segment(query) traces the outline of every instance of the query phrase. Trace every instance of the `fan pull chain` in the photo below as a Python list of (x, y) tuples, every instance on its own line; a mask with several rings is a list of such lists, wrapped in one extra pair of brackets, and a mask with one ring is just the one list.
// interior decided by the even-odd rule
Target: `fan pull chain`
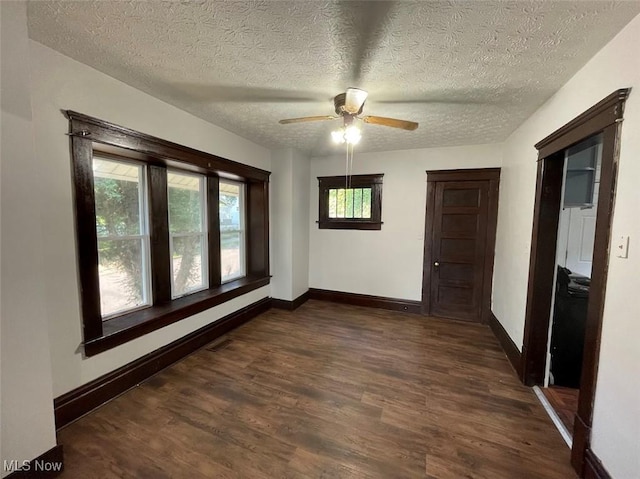
[(351, 181), (353, 161), (353, 146), (348, 143), (346, 145), (346, 160), (345, 183), (345, 189), (351, 189)]
[(348, 189), (349, 183), (349, 172), (350, 174), (349, 165), (349, 145), (347, 142), (346, 147), (346, 160), (345, 181), (345, 198), (346, 196), (346, 190)]
[(352, 145), (354, 144), (348, 145), (348, 151), (350, 146), (349, 157), (349, 188), (353, 187), (352, 186), (352, 177), (353, 163), (354, 149), (354, 145)]

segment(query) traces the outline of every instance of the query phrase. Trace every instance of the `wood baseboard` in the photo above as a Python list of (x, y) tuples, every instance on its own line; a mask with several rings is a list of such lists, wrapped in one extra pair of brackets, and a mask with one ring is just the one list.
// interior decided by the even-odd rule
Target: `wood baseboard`
[[(38, 457), (32, 460), (27, 464), (19, 463), (20, 469), (17, 469), (18, 464), (16, 462), (16, 469), (12, 473), (5, 477), (5, 479), (30, 479), (53, 478), (59, 476), (64, 470), (63, 445), (57, 445), (47, 451)], [(5, 459), (3, 466), (5, 469), (14, 465)]]
[(418, 301), (400, 299), (360, 294), (310, 288), (309, 291), (309, 299), (321, 300), (347, 304), (369, 307), (420, 314), (422, 309), (422, 303)]
[(56, 428), (60, 429), (105, 403), (139, 384), (153, 375), (213, 341), (224, 334), (266, 311), (271, 307), (271, 298), (264, 298), (217, 321), (195, 331), (136, 360), (75, 389), (55, 399), (54, 406)]
[(612, 476), (607, 472), (602, 463), (599, 459), (593, 452), (589, 447), (585, 452), (584, 473), (584, 479), (612, 479)]
[(496, 317), (492, 311), (489, 317), (489, 326), (498, 340), (502, 348), (519, 378), (522, 376), (522, 356), (520, 351)]
[(292, 311), (298, 308), (308, 300), (310, 296), (310, 292), (308, 289), (307, 291), (292, 301), (285, 300), (273, 298), (271, 298), (271, 307)]

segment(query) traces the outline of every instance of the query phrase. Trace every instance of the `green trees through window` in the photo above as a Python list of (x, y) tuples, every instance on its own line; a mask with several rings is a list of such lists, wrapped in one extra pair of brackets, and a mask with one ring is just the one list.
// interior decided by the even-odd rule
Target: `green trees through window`
[(144, 171), (140, 165), (97, 158), (93, 159), (96, 218), (96, 228), (98, 239), (99, 276), (102, 317), (108, 317), (123, 311), (137, 308), (149, 304), (150, 296), (148, 268), (149, 256)]
[(329, 218), (371, 218), (371, 188), (352, 188), (348, 189), (342, 188), (329, 190)]
[(208, 286), (207, 275), (206, 215), (205, 213), (204, 176), (171, 172), (167, 173), (170, 244), (172, 276), (172, 297), (178, 297), (191, 292), (203, 289)]
[(220, 221), (221, 267), (221, 281), (225, 282), (243, 276), (245, 272), (244, 252), (245, 248), (244, 217), (244, 184), (228, 181), (220, 181), (219, 206)]
[[(151, 285), (148, 224), (149, 218), (146, 193), (147, 187), (144, 167), (138, 164), (95, 157), (93, 161), (95, 204), (96, 210), (96, 229), (98, 238), (99, 274), (102, 317), (107, 319), (113, 315), (151, 304)], [(172, 280), (172, 297), (176, 297), (208, 287), (206, 222), (204, 194), (205, 176), (172, 172), (167, 172), (168, 207)]]

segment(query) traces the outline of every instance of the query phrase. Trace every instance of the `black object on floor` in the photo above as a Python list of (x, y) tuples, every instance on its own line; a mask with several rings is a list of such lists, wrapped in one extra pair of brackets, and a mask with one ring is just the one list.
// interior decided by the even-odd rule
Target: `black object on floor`
[(589, 292), (589, 278), (572, 274), (570, 270), (559, 266), (556, 285), (556, 292), (551, 341), (551, 372), (553, 376), (553, 384), (571, 388), (579, 388), (582, 368), (582, 364)]

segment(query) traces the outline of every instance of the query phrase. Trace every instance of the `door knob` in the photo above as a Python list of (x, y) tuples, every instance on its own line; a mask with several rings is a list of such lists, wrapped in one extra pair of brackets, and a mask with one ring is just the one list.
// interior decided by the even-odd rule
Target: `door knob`
[(440, 263), (436, 261), (435, 263), (434, 261), (434, 267), (436, 267), (436, 268), (440, 266)]

